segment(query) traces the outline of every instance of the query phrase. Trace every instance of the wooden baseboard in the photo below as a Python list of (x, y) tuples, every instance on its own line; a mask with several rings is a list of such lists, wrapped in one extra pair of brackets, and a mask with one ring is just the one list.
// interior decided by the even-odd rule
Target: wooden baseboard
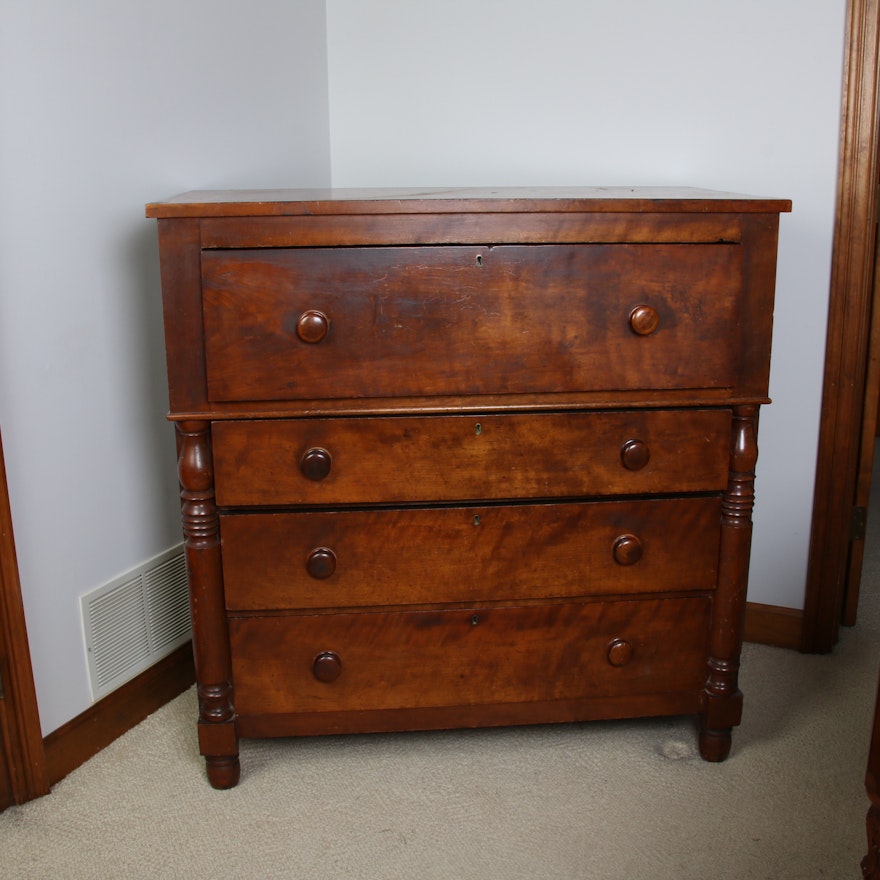
[(802, 645), (803, 614), (802, 610), (751, 602), (747, 604), (745, 623), (745, 641), (800, 651)]
[(193, 684), (195, 678), (191, 641), (184, 645), (76, 717), (48, 735), (44, 740), (47, 773), (50, 785), (54, 785), (68, 774)]

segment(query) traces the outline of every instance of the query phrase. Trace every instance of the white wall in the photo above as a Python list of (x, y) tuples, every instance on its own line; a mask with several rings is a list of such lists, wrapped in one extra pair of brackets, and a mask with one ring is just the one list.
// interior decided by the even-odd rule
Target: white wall
[(500, 0), (446, 0), (439, 4), (397, 0), (327, 0), (332, 178), (335, 186), (406, 185), (695, 185), (793, 199), (795, 212), (782, 218), (771, 394), (776, 402), (763, 412), (750, 600), (796, 608), (803, 607), (822, 379), (837, 164), (845, 0), (747, 0), (725, 4), (694, 0), (545, 0), (539, 4)]
[(155, 223), (144, 219), (144, 203), (198, 187), (329, 185), (329, 159), (324, 0), (148, 0), (2, 0), (0, 16), (0, 414), (26, 616), (43, 730), (47, 733), (84, 710), (90, 701), (77, 597), (180, 541), (172, 429), (164, 421), (167, 404)]

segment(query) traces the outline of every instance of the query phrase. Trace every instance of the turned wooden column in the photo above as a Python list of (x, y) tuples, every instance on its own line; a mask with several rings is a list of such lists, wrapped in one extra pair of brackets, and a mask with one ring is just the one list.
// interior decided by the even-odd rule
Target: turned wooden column
[(733, 414), (729, 482), (722, 499), (722, 519), (718, 579), (713, 608), (709, 663), (699, 744), (702, 757), (710, 761), (722, 761), (728, 756), (731, 745), (732, 727), (740, 723), (742, 711), (742, 695), (737, 685), (744, 620), (752, 530), (755, 471), (758, 452), (757, 443), (758, 405), (734, 407)]
[(181, 490), (181, 509), (191, 606), (195, 664), (199, 704), (199, 741), (201, 754), (205, 757), (208, 778), (213, 788), (230, 788), (238, 782), (240, 770), (233, 698), (231, 667), (223, 588), (219, 532), (219, 517), (214, 498), (214, 484), (209, 421), (184, 421), (176, 424), (179, 442), (179, 478)]

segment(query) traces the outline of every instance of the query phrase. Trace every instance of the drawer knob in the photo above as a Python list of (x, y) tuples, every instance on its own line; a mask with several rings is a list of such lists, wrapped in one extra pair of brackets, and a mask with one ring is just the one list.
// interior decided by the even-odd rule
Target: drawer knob
[(313, 662), (313, 675), (319, 681), (326, 683), (330, 683), (336, 680), (340, 675), (342, 671), (342, 662), (339, 656), (335, 652), (329, 651), (318, 653)]
[(325, 314), (317, 310), (306, 310), (299, 318), (297, 322), (296, 329), (297, 334), (301, 341), (311, 344), (320, 343), (326, 336), (329, 329), (329, 320)]
[(306, 566), (309, 575), (316, 579), (326, 579), (333, 575), (336, 569), (337, 559), (336, 555), (331, 548), (324, 547), (320, 547), (313, 550), (308, 558)]
[(637, 439), (630, 439), (623, 444), (620, 452), (621, 462), (625, 468), (632, 471), (636, 471), (640, 470), (646, 466), (650, 459), (650, 450), (646, 443)]
[(616, 638), (608, 644), (607, 655), (608, 662), (613, 666), (620, 667), (627, 665), (631, 661), (633, 654), (633, 648), (632, 643), (625, 639), (620, 638)]
[(637, 563), (641, 560), (643, 553), (643, 544), (637, 536), (630, 534), (626, 534), (618, 537), (615, 541), (613, 547), (613, 553), (615, 561), (622, 566), (629, 566)]
[(330, 453), (325, 449), (319, 447), (315, 447), (306, 451), (301, 460), (300, 467), (303, 474), (309, 479), (315, 481), (320, 481), (327, 477), (331, 469), (332, 461)]
[(629, 322), (631, 330), (638, 335), (642, 336), (646, 336), (650, 335), (656, 331), (659, 325), (659, 315), (656, 310), (649, 306), (645, 305), (639, 305), (632, 310), (629, 316)]

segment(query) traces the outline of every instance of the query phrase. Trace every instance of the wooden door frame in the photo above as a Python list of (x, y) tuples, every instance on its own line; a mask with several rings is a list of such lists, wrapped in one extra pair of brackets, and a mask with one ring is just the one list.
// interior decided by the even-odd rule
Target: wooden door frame
[(0, 439), (0, 674), (3, 686), (0, 701), (0, 732), (8, 765), (13, 803), (22, 803), (50, 792), (45, 763), (45, 752), (39, 719), (19, 579), (1, 438)]
[(837, 641), (844, 603), (852, 530), (852, 515), (858, 477), (860, 445), (865, 419), (868, 366), (870, 353), (877, 215), (878, 169), (878, 12), (880, 0), (848, 0), (844, 64), (837, 201), (834, 236), (823, 393), (820, 423), (812, 526), (802, 633), (802, 650), (813, 652), (830, 652)]

